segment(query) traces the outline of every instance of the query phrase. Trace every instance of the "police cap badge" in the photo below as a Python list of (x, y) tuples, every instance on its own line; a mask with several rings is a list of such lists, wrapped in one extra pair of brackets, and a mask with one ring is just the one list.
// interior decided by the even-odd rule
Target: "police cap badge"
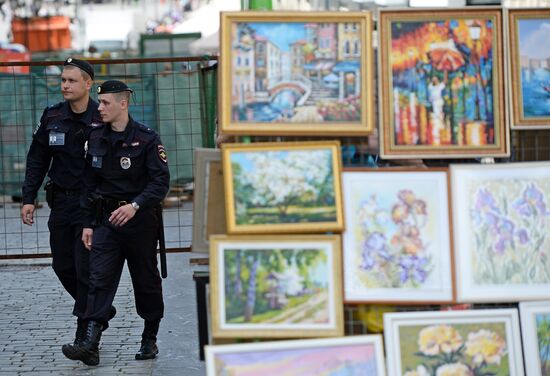
[(64, 66), (68, 66), (68, 65), (76, 67), (87, 73), (91, 78), (93, 81), (94, 77), (94, 71), (92, 65), (86, 61), (74, 58), (67, 58), (64, 63)]
[(116, 93), (125, 91), (129, 91), (131, 93), (134, 91), (128, 87), (124, 82), (116, 80), (110, 80), (103, 82), (97, 89), (97, 93), (99, 94)]

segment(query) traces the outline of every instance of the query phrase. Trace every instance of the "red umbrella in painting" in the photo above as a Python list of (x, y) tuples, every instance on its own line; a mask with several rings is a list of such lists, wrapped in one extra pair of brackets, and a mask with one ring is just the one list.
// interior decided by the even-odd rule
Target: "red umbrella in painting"
[(462, 67), (465, 63), (463, 55), (456, 47), (453, 40), (450, 39), (444, 42), (434, 43), (430, 44), (430, 50), (429, 55), (432, 62), (432, 66), (437, 70), (444, 72), (447, 77), (448, 72), (452, 72), (457, 70)]

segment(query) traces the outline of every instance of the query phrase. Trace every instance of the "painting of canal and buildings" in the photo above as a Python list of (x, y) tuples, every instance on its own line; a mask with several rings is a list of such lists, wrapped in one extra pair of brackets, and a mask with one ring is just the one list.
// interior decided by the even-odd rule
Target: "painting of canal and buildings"
[(547, 40), (550, 30), (550, 18), (544, 19), (527, 19), (519, 21), (519, 43), (521, 55), (521, 88), (523, 99), (523, 112), (525, 117), (550, 117), (550, 47), (547, 42)]
[(482, 149), (494, 153), (502, 150), (505, 131), (502, 97), (500, 77), (502, 73), (500, 18), (475, 14), (468, 16), (462, 14), (450, 17), (428, 18), (397, 17), (386, 24), (382, 39), (385, 91), (383, 97), (385, 101), (384, 115), (390, 128), (385, 130), (384, 141), (386, 152), (391, 149), (420, 150), (430, 153), (443, 150), (453, 153), (478, 153)]
[[(230, 123), (228, 130), (236, 124), (249, 127), (252, 132), (268, 125), (286, 125), (291, 133), (301, 126), (308, 125), (309, 132), (321, 131), (339, 125), (361, 127), (363, 132), (370, 130), (365, 128), (366, 119), (365, 110), (370, 115), (373, 106), (365, 98), (364, 70), (371, 60), (363, 56), (367, 47), (366, 39), (370, 39), (365, 21), (370, 19), (370, 14), (350, 17), (334, 16), (330, 17), (312, 16), (292, 17), (292, 22), (284, 21), (290, 17), (279, 16), (274, 19), (252, 18), (231, 22), (226, 32), (231, 35), (222, 44), (222, 55), (226, 52), (227, 57), (223, 71), (227, 85), (224, 104), (231, 108), (223, 110), (228, 113), (224, 122)], [(336, 21), (343, 18), (346, 22)], [(337, 132), (341, 127), (332, 130)]]

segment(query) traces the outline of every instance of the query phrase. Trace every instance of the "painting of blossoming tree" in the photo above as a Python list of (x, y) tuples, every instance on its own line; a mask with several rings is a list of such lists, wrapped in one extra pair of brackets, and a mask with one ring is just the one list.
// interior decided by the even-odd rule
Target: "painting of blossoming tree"
[(523, 366), (517, 309), (503, 309), (499, 310), (482, 310), (446, 312), (412, 312), (384, 315), (386, 334), (389, 374), (408, 376), (500, 376), (523, 375)]
[(448, 187), (448, 173), (446, 169), (417, 170), (405, 169), (347, 169), (343, 174), (343, 194), (345, 198), (346, 228), (344, 235), (344, 268), (345, 300), (349, 302), (447, 302), (453, 299), (451, 263)]
[(463, 301), (516, 301), (550, 297), (550, 240), (546, 233), (550, 225), (550, 162), (534, 162), (499, 165), (455, 165), (451, 166), (453, 187), (455, 226), (457, 256), (458, 298)]
[(223, 145), (224, 182), (227, 196), (226, 207), (228, 233), (240, 233), (317, 232), (341, 230), (343, 226), (341, 203), (339, 142), (335, 141), (321, 142), (230, 144)]

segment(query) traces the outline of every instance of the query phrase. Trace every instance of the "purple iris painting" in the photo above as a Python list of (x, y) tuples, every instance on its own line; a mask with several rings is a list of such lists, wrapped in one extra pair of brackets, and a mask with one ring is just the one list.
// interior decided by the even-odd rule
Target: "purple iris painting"
[(346, 219), (346, 231), (344, 235), (344, 270), (345, 300), (351, 302), (450, 301), (452, 297), (450, 233), (447, 189), (447, 173), (443, 171), (387, 171), (356, 171), (344, 172), (343, 177)]
[(492, 181), (486, 181), (475, 189), (469, 210), (470, 219), (473, 226), (473, 239), (475, 247), (473, 262), (475, 284), (538, 284), (550, 282), (550, 251), (547, 233), (550, 223), (550, 211), (548, 205), (548, 182), (514, 179), (503, 184)]

